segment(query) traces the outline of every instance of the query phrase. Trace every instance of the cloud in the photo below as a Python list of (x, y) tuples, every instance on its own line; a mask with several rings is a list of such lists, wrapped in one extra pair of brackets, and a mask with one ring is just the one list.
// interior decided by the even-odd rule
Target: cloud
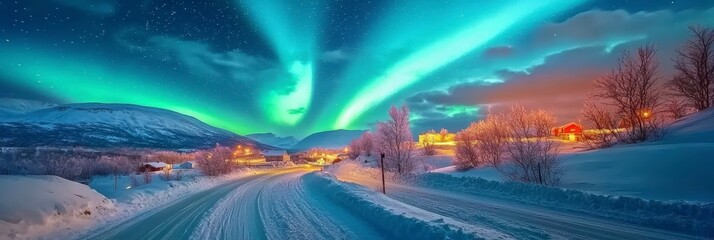
[[(674, 52), (690, 35), (686, 26), (714, 22), (714, 8), (704, 10), (688, 10), (679, 12), (663, 11), (629, 13), (622, 10), (609, 11), (595, 10), (580, 13), (562, 22), (545, 24), (534, 29), (517, 41), (508, 43), (497, 41), (478, 56), (473, 56), (461, 65), (452, 67), (439, 78), (451, 77), (450, 84), (438, 90), (424, 91), (413, 95), (407, 99), (408, 104), (417, 112), (421, 112), (420, 124), (435, 124), (431, 129), (447, 125), (449, 119), (434, 112), (449, 106), (475, 106), (485, 108), (495, 108), (516, 103), (546, 109), (553, 112), (561, 121), (576, 120), (579, 116), (585, 96), (597, 76), (604, 74), (615, 65), (621, 50), (632, 50), (649, 42), (655, 44), (660, 62), (659, 77), (663, 80), (669, 77), (672, 71), (671, 62)], [(489, 79), (502, 81), (487, 81)]]
[(521, 104), (533, 107), (544, 108), (553, 112), (562, 119), (570, 119), (577, 118), (585, 96), (590, 89), (592, 81), (599, 75), (607, 71), (611, 62), (616, 60), (616, 56), (605, 53), (599, 48), (593, 47), (568, 51), (561, 54), (546, 58), (545, 63), (532, 69), (529, 73), (504, 70), (497, 73), (501, 79), (506, 80), (502, 83), (494, 83), (474, 82), (455, 85), (444, 91), (431, 91), (419, 93), (407, 99), (411, 106), (415, 106), (419, 109), (442, 109), (449, 106), (467, 106), (494, 107), (515, 104)]
[(269, 88), (280, 94), (292, 92), (295, 86), (295, 80), (289, 76), (288, 72), (282, 68), (278, 62), (257, 56), (247, 54), (239, 49), (235, 49), (223, 52), (215, 51), (212, 46), (204, 42), (197, 41), (168, 36), (152, 36), (143, 31), (136, 28), (127, 28), (117, 33), (116, 40), (120, 45), (162, 61), (176, 61), (180, 64), (191, 74), (202, 76), (210, 76), (213, 81), (246, 82), (257, 88)]

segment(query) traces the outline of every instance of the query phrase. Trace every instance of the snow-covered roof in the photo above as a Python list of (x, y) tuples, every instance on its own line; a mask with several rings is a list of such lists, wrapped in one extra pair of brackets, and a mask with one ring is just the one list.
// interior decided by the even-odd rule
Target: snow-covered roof
[(158, 168), (162, 168), (167, 166), (167, 164), (163, 162), (148, 162), (144, 164), (147, 165), (148, 165), (152, 167)]
[(288, 153), (284, 150), (265, 150), (264, 152), (263, 150), (263, 155), (266, 156), (282, 156), (287, 154)]

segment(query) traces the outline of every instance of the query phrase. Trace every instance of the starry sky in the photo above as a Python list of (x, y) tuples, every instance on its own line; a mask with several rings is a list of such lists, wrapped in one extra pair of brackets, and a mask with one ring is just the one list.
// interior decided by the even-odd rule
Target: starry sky
[(443, 128), (455, 131), (482, 117), (487, 109), (518, 103), (554, 111), (561, 123), (577, 120), (583, 100), (592, 80), (612, 67), (620, 53), (648, 43), (655, 44), (661, 62), (660, 77), (664, 80), (672, 75), (671, 59), (689, 35), (687, 27), (691, 25), (714, 26), (714, 1), (690, 0), (632, 0), (608, 1), (586, 0), (442, 0), (341, 1), (337, 0), (204, 0), (198, 1), (120, 0), (0, 0), (0, 97), (29, 99), (58, 103), (92, 102), (127, 103), (168, 109), (192, 116), (212, 125), (241, 134), (267, 132), (301, 137), (313, 132), (336, 129), (370, 129), (376, 121), (385, 119), (388, 106), (406, 104), (412, 109), (411, 121), (415, 132)]

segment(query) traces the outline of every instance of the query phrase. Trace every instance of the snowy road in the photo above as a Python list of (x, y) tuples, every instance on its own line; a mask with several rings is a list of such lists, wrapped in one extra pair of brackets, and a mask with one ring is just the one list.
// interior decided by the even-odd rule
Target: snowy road
[[(421, 187), (390, 183), (387, 187), (387, 195), (394, 199), (412, 206), (476, 226), (491, 229), (510, 234), (513, 238), (520, 239), (701, 239), (703, 238), (650, 228), (637, 226), (607, 219), (603, 219), (587, 215), (557, 211), (551, 209), (504, 200)], [(369, 186), (380, 186), (381, 182), (376, 182), (374, 178), (363, 176), (343, 176), (342, 180), (354, 182)]]
[(318, 192), (303, 184), (301, 176), (316, 169), (310, 168), (288, 168), (290, 169), (275, 170), (262, 174), (242, 178), (199, 193), (175, 202), (168, 206), (150, 212), (92, 235), (89, 239), (381, 239), (380, 234), (368, 224), (328, 202), (325, 193)]
[[(119, 224), (96, 230), (88, 239), (381, 239), (394, 237), (378, 227), (376, 222), (369, 222), (333, 201), (329, 192), (306, 180), (305, 175), (316, 169), (308, 166), (274, 170), (261, 174), (244, 177), (179, 200), (169, 205), (149, 212)], [(405, 204), (458, 221), (476, 229), (489, 229), (503, 234), (503, 239), (697, 239), (690, 236), (593, 217), (588, 215), (557, 211), (543, 207), (452, 192), (390, 183), (387, 187), (389, 197)], [(364, 175), (342, 179), (373, 186), (377, 183), (374, 178)]]
[(569, 213), (565, 213), (543, 208), (485, 198), (478, 198), (470, 195), (398, 185), (389, 185), (389, 196), (400, 201), (419, 208), (469, 223), (499, 230), (513, 234), (518, 239), (541, 239), (545, 238), (564, 239), (697, 239), (697, 238), (670, 232), (649, 228), (645, 228), (598, 218)]

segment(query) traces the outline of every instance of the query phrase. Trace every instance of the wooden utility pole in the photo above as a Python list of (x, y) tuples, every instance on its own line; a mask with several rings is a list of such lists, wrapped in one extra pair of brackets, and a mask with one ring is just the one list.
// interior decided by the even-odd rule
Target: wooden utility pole
[(537, 163), (538, 174), (539, 182), (542, 186), (543, 184), (543, 182), (541, 170), (541, 164), (539, 163)]
[(381, 162), (382, 184), (383, 189), (382, 187), (383, 194), (386, 194), (385, 175), (384, 164), (385, 153), (381, 153)]

